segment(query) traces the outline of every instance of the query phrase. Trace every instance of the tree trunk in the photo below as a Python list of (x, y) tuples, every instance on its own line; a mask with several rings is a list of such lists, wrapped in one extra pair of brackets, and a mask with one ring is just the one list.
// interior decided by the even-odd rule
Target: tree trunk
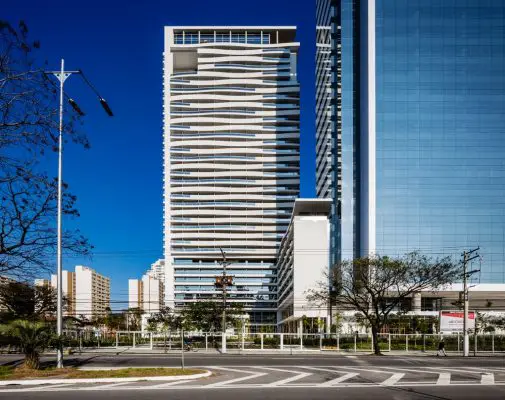
[(380, 347), (379, 342), (379, 338), (378, 334), (379, 330), (377, 326), (373, 325), (371, 327), (372, 332), (372, 336), (374, 353), (376, 355), (381, 355)]
[(39, 369), (40, 365), (39, 354), (36, 352), (30, 352), (25, 354), (24, 367), (28, 369)]

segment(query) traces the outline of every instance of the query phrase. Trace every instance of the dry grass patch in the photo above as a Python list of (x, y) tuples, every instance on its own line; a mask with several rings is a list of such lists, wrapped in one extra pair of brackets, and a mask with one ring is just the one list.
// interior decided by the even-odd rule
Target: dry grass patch
[(48, 368), (37, 370), (28, 369), (21, 367), (16, 368), (12, 367), (0, 367), (0, 380), (36, 379), (67, 378), (77, 379), (80, 378), (116, 378), (139, 377), (164, 376), (178, 376), (199, 374), (205, 372), (204, 370), (196, 369), (164, 368), (129, 368), (113, 370), (80, 370), (73, 368), (66, 368), (60, 369), (52, 368)]

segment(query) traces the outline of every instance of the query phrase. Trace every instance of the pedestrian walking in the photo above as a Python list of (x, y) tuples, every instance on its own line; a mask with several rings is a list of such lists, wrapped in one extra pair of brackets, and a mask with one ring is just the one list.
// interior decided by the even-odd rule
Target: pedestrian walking
[(437, 356), (440, 356), (442, 354), (445, 356), (447, 356), (445, 349), (445, 343), (443, 339), (440, 340), (438, 347)]

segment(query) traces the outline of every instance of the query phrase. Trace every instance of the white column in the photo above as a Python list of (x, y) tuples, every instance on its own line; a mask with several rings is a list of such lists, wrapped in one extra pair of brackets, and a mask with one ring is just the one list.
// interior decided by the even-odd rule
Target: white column
[(360, 6), (360, 124), (360, 211), (360, 255), (364, 256), (376, 253), (376, 104), (375, 61), (375, 0), (362, 0)]
[(419, 292), (412, 294), (412, 311), (416, 312), (420, 312), (421, 310), (421, 304), (422, 296), (420, 292)]

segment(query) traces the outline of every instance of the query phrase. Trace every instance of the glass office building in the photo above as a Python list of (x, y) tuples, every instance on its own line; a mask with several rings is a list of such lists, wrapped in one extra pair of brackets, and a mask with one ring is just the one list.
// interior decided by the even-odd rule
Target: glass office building
[(400, 255), (415, 249), (432, 256), (451, 255), (458, 258), (462, 251), (480, 246), (481, 268), (480, 282), (498, 283), (505, 281), (505, 0), (319, 0), (318, 9), (325, 2), (333, 15), (324, 22), (331, 30), (332, 63), (330, 70), (332, 84), (331, 99), (336, 105), (331, 126), (332, 147), (317, 149), (331, 157), (341, 154), (333, 165), (332, 173), (342, 171), (341, 192), (334, 199), (334, 238), (337, 242), (333, 252), (336, 260), (371, 253)]

